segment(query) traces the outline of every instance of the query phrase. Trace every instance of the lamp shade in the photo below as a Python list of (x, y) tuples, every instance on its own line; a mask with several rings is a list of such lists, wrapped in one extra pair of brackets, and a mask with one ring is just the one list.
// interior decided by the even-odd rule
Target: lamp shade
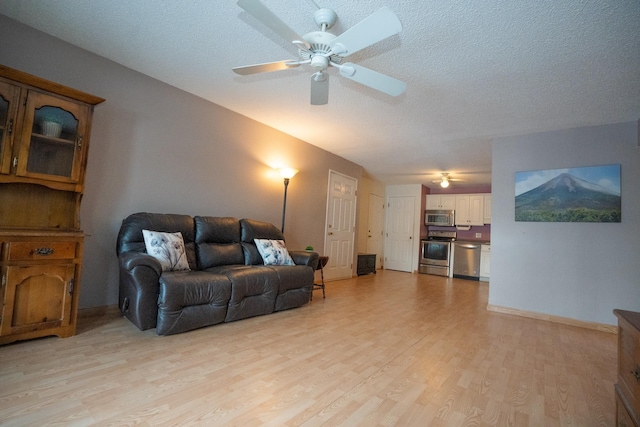
[(449, 184), (448, 178), (444, 177), (443, 176), (442, 181), (440, 184), (442, 188), (446, 188), (450, 185)]
[(299, 172), (299, 170), (292, 168), (280, 168), (279, 171), (282, 177), (286, 179), (289, 179)]

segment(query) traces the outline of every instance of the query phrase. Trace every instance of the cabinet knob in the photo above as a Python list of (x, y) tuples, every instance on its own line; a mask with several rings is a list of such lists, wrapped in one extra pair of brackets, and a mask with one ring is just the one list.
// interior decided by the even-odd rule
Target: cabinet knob
[(639, 366), (635, 368), (637, 369), (631, 371), (631, 374), (635, 377), (637, 382), (640, 382), (640, 366)]
[(41, 248), (36, 248), (34, 251), (35, 254), (45, 256), (50, 255), (54, 253), (54, 249), (53, 248), (43, 247)]

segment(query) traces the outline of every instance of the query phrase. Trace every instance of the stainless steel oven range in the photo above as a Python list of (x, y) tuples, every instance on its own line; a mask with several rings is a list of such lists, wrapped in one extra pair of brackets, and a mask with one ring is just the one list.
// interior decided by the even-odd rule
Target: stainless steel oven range
[(420, 273), (444, 276), (449, 276), (452, 268), (452, 251), (453, 243), (456, 239), (457, 233), (454, 231), (443, 231), (436, 230), (429, 231), (427, 240), (421, 240), (421, 248), (419, 270)]

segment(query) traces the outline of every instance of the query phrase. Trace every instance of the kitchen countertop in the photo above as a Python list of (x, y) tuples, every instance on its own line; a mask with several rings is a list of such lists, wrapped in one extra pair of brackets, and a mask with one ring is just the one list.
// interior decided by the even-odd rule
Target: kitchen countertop
[[(459, 239), (454, 241), (457, 242), (462, 242), (482, 244), (490, 245), (490, 240), (483, 239), (479, 239), (468, 238), (464, 239)], [(421, 240), (428, 240), (428, 236), (423, 236), (422, 235)]]
[[(490, 244), (490, 240), (478, 239), (457, 239), (459, 240), (455, 240), (455, 242), (464, 242), (471, 243), (486, 244)], [(421, 237), (421, 240), (428, 240), (428, 237)]]
[(462, 239), (460, 240), (456, 240), (455, 243), (470, 243), (481, 244), (490, 245), (490, 241), (486, 240), (478, 239)]

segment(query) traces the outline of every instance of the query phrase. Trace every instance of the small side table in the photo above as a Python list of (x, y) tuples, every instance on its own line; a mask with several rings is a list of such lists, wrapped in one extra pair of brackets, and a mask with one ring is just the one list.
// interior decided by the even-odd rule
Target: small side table
[(329, 257), (327, 256), (319, 256), (319, 260), (318, 265), (316, 269), (321, 271), (321, 281), (320, 283), (316, 283), (314, 282), (312, 291), (311, 296), (311, 301), (313, 298), (313, 290), (320, 289), (322, 289), (323, 297), (324, 300), (325, 296), (325, 289), (323, 269), (326, 265), (328, 262)]
[(357, 260), (357, 276), (372, 273), (376, 274), (376, 254), (359, 253)]

